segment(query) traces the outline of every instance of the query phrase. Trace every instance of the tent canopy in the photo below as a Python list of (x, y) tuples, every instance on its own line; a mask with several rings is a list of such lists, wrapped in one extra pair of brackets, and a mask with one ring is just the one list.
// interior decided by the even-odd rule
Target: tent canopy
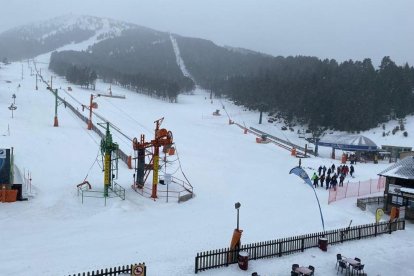
[(318, 143), (319, 146), (323, 146), (330, 147), (337, 149), (349, 151), (377, 151), (378, 147), (372, 140), (362, 135), (328, 135), (330, 136), (323, 137)]

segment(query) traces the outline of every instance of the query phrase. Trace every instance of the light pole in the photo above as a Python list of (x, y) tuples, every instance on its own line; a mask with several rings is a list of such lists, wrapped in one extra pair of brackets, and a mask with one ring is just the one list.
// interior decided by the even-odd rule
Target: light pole
[(237, 211), (237, 228), (235, 229), (239, 230), (239, 209), (241, 206), (242, 205), (238, 202), (236, 203), (235, 204), (235, 208)]

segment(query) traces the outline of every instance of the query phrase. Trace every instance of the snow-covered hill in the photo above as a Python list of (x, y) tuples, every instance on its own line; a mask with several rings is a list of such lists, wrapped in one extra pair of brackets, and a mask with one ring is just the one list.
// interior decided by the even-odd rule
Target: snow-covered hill
[(100, 40), (117, 36), (124, 30), (132, 28), (136, 28), (139, 26), (111, 19), (88, 16), (66, 15), (47, 20), (14, 28), (0, 34), (0, 59), (6, 58), (11, 61), (26, 58), (31, 58), (40, 54), (52, 51), (62, 46), (69, 44), (73, 42), (78, 43), (97, 35)]
[[(115, 198), (108, 199), (105, 207), (103, 198), (86, 198), (84, 204), (77, 194), (76, 185), (86, 178), (96, 190), (103, 190), (103, 175), (99, 156), (100, 138), (86, 128), (86, 124), (62, 104), (58, 106), (59, 127), (53, 127), (55, 98), (41, 82), (35, 91), (35, 75), (30, 74), (33, 62), (14, 63), (0, 68), (0, 144), (2, 148), (14, 147), (15, 162), (23, 172), (31, 171), (32, 189), (29, 201), (0, 205), (1, 261), (0, 275), (63, 275), (138, 262), (146, 262), (149, 275), (193, 275), (196, 252), (227, 247), (236, 224), (235, 202), (241, 202), (240, 227), (244, 230), (241, 243), (250, 243), (321, 231), (319, 213), (313, 192), (298, 178), (289, 174), (289, 170), (298, 164), (298, 159), (291, 156), (289, 152), (272, 144), (256, 144), (254, 135), (246, 134), (237, 126), (228, 124), (227, 114), (236, 122), (259, 128), (291, 141), (299, 140), (296, 131), (281, 131), (281, 124), (257, 123), (259, 116), (257, 112), (245, 110), (224, 99), (209, 99), (209, 93), (200, 89), (195, 90), (193, 95), (179, 95), (177, 104), (168, 103), (112, 85), (112, 94), (126, 95), (126, 100), (100, 97), (94, 99), (98, 104), (97, 112), (119, 128), (128, 137), (138, 137), (144, 133), (149, 140), (153, 133), (155, 120), (165, 117), (162, 127), (172, 131), (183, 170), (194, 187), (196, 196), (189, 201), (181, 204), (160, 198), (155, 201), (142, 197), (130, 188), (134, 172), (121, 163), (117, 182), (126, 189), (126, 201)], [(406, 230), (375, 238), (329, 246), (327, 252), (314, 249), (284, 257), (250, 262), (248, 272), (242, 272), (236, 265), (200, 273), (204, 275), (249, 275), (255, 270), (261, 275), (288, 275), (293, 263), (316, 266), (316, 275), (336, 275), (336, 253), (363, 259), (367, 275), (414, 275), (411, 259), (414, 252), (413, 225), (408, 223)], [(347, 226), (352, 219), (354, 225), (374, 222), (374, 213), (356, 208), (356, 198), (350, 198), (327, 205), (328, 192), (324, 189), (316, 189), (325, 218), (325, 226), (328, 230)], [(65, 100), (86, 116), (89, 111), (82, 109), (82, 104), (88, 105), (91, 93), (108, 93), (108, 84), (98, 81), (96, 91), (86, 90), (68, 83), (63, 78), (53, 77), (53, 86)], [(356, 166), (355, 181), (373, 178), (390, 164), (381, 162), (377, 164), (360, 164)], [(378, 144), (394, 143), (400, 145), (413, 143), (399, 135), (383, 137), (379, 129), (364, 133)], [(302, 164), (310, 175), (320, 164), (331, 165), (340, 161), (329, 159), (329, 149), (319, 157), (303, 159)], [(53, 73), (48, 70), (49, 53), (34, 58), (45, 80), (50, 80)], [(131, 141), (111, 128), (114, 141), (127, 153), (133, 153)], [(95, 36), (81, 43), (64, 45), (64, 49), (85, 49), (99, 38)], [(408, 118), (406, 128), (410, 134), (414, 132), (413, 118)], [(16, 107), (13, 118), (8, 109), (16, 94)], [(168, 172), (180, 174), (176, 167), (168, 167)], [(218, 108), (222, 116), (211, 115)], [(94, 124), (103, 122), (94, 116)]]

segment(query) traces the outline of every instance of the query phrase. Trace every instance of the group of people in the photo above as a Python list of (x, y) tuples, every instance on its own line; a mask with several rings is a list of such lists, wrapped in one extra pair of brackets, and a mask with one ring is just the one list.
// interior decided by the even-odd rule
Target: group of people
[[(315, 171), (311, 179), (313, 182), (314, 188), (319, 187), (319, 181), (321, 187), (324, 187), (324, 181), (325, 183), (326, 189), (332, 188), (336, 190), (336, 185), (342, 186), (346, 176), (349, 174), (352, 178), (355, 170), (352, 164), (348, 167), (347, 165), (339, 165), (337, 168), (333, 163), (330, 167), (326, 168), (326, 166), (319, 166), (318, 171), (318, 175)], [(337, 181), (339, 177), (339, 182)]]

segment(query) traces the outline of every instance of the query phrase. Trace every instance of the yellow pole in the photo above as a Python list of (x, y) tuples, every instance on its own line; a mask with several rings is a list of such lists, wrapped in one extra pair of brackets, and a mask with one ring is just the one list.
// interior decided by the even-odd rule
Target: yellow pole
[(111, 157), (110, 153), (105, 153), (104, 160), (104, 196), (107, 197), (108, 195), (108, 190), (110, 183), (110, 176), (111, 172), (110, 168), (111, 164)]
[(151, 197), (155, 199), (156, 197), (157, 199), (157, 193), (158, 175), (159, 157), (158, 153), (155, 153), (153, 159), (154, 157), (153, 164), (153, 180), (152, 193)]

